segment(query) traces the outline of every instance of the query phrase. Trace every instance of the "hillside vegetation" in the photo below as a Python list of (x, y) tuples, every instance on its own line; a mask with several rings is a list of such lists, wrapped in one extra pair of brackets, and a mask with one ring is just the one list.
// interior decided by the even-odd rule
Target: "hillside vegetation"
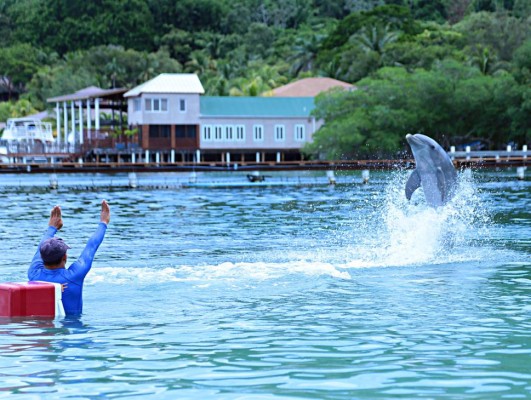
[(375, 156), (395, 156), (404, 148), (404, 133), (424, 132), (446, 145), (480, 141), (487, 148), (498, 148), (510, 142), (516, 147), (529, 142), (531, 135), (531, 3), (527, 0), (236, 0), (83, 0), (0, 0), (0, 94), (6, 101), (0, 103), (0, 120), (45, 109), (47, 98), (75, 91), (90, 85), (106, 88), (135, 86), (163, 72), (189, 72), (198, 74), (208, 95), (257, 96), (302, 77), (326, 76), (355, 84), (357, 91), (335, 91), (318, 96), (315, 114), (326, 122), (306, 150), (309, 156), (340, 158)]

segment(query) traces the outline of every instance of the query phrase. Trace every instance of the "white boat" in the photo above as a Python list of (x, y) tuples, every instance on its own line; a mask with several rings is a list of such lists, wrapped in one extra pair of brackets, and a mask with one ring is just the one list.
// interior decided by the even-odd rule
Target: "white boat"
[(51, 123), (47, 122), (43, 122), (37, 119), (29, 117), (23, 118), (11, 118), (7, 120), (5, 129), (4, 130), (1, 139), (11, 142), (21, 142), (25, 141), (27, 142), (38, 141), (51, 143), (55, 140), (53, 136)]

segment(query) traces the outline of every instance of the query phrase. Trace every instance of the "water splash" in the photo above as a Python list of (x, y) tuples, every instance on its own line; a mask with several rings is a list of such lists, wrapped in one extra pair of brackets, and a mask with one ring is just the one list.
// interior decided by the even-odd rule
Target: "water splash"
[(458, 188), (454, 197), (447, 205), (435, 209), (427, 205), (421, 188), (415, 193), (411, 202), (405, 198), (404, 189), (409, 172), (396, 172), (377, 190), (372, 193), (362, 193), (358, 190), (357, 209), (352, 212), (354, 220), (350, 223), (338, 226), (336, 230), (319, 233), (312, 242), (292, 240), (285, 248), (274, 253), (269, 252), (248, 254), (227, 255), (228, 262), (210, 263), (200, 262), (196, 265), (177, 265), (157, 267), (113, 267), (93, 269), (87, 280), (88, 285), (103, 281), (115, 284), (169, 282), (190, 282), (200, 285), (208, 285), (213, 282), (238, 283), (244, 284), (273, 281), (279, 279), (292, 282), (297, 279), (308, 280), (323, 277), (350, 279), (350, 270), (357, 268), (412, 266), (478, 261), (487, 254), (493, 254), (493, 248), (487, 251), (490, 220), (488, 209), (477, 188), (472, 173), (466, 172), (459, 175)]
[(389, 265), (393, 266), (431, 264), (477, 260), (481, 257), (477, 248), (485, 245), (490, 219), (487, 206), (480, 197), (471, 172), (466, 172), (459, 175), (458, 186), (454, 198), (443, 207), (433, 208), (427, 205), (421, 188), (415, 193), (411, 202), (406, 201), (404, 189), (409, 173), (396, 172), (386, 187), (383, 201), (376, 211), (379, 226), (376, 230), (376, 239), (373, 244), (368, 262), (376, 266)]

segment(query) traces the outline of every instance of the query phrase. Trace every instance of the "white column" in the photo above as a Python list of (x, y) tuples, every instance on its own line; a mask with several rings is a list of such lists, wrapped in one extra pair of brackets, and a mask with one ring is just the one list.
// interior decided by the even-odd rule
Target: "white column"
[(136, 163), (136, 153), (134, 152), (132, 152), (131, 157), (131, 161), (132, 163)]
[(160, 162), (160, 152), (157, 152), (156, 155), (156, 163), (159, 164)]
[(84, 140), (83, 139), (83, 105), (81, 100), (79, 103), (79, 143), (82, 144), (83, 144)]
[(231, 161), (230, 152), (227, 152), (226, 155), (226, 162), (229, 164)]
[(172, 149), (170, 155), (170, 159), (171, 163), (175, 163), (175, 151), (176, 150)]
[(67, 103), (65, 102), (63, 102), (63, 106), (64, 128), (64, 141), (65, 145), (68, 145), (68, 120)]
[(71, 128), (73, 136), (74, 142), (73, 144), (75, 145), (76, 144), (75, 135), (75, 129), (76, 131), (75, 122), (75, 108), (74, 101), (72, 101), (71, 104)]
[(97, 98), (95, 100), (95, 130), (98, 131), (99, 131), (100, 127), (100, 123), (99, 104), (100, 100), (101, 99)]
[(87, 125), (88, 135), (90, 135), (90, 132), (92, 128), (91, 108), (90, 103), (90, 99), (87, 99), (86, 105), (87, 109)]
[(278, 152), (276, 154), (276, 162), (279, 163), (280, 163), (281, 159), (281, 154), (282, 153)]
[(149, 162), (149, 150), (145, 150), (145, 158), (144, 162), (146, 163)]
[(199, 149), (197, 150), (196, 151), (196, 163), (202, 162), (201, 161), (201, 153)]
[(256, 162), (260, 162), (260, 153), (258, 152), (256, 152)]
[(61, 122), (60, 113), (60, 106), (58, 102), (56, 104), (56, 123), (57, 139), (57, 143), (60, 144), (61, 142), (61, 130), (60, 126)]

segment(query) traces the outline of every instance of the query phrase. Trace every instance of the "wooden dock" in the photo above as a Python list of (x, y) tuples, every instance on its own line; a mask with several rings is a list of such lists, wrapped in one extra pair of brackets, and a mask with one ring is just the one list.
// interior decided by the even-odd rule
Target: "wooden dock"
[[(283, 162), (255, 162), (235, 163), (213, 162), (204, 163), (186, 162), (171, 163), (167, 162), (154, 163), (106, 162), (59, 162), (53, 163), (33, 162), (6, 164), (8, 163), (0, 163), (0, 174), (53, 173), (100, 173), (137, 172), (177, 172), (198, 171), (278, 171), (301, 170), (385, 170), (408, 169), (414, 168), (416, 160), (412, 159), (393, 160), (387, 159), (385, 160), (348, 160), (320, 161), (316, 160)], [(453, 162), (457, 169), (470, 168), (478, 169), (487, 168), (526, 167), (531, 165), (530, 160), (527, 156), (470, 157), (454, 158)]]

